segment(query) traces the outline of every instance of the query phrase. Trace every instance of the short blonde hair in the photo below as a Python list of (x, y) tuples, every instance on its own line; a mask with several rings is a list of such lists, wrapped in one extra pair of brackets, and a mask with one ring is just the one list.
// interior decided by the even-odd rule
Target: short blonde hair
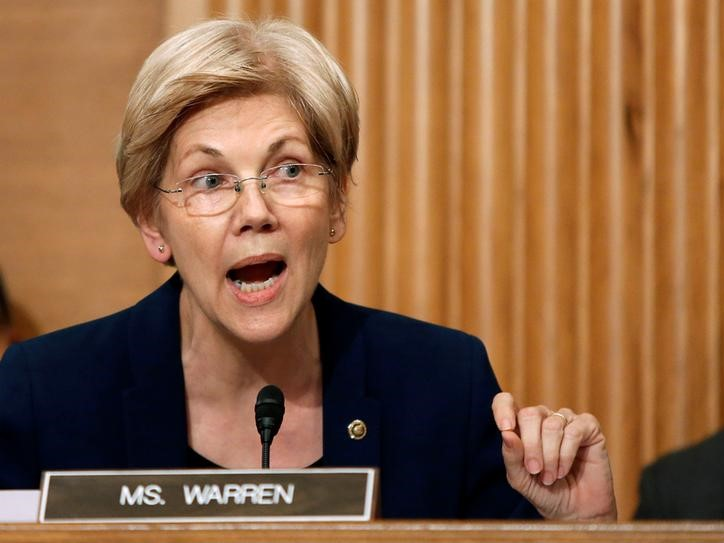
[(334, 204), (344, 207), (346, 186), (357, 153), (359, 133), (358, 101), (355, 92), (338, 63), (321, 43), (305, 30), (284, 19), (257, 21), (212, 20), (193, 26), (162, 43), (145, 61), (130, 92), (116, 157), (116, 167), (120, 185), (122, 206), (136, 224), (139, 219), (151, 217), (157, 205), (158, 193), (153, 186), (161, 180), (166, 165), (171, 141), (176, 130), (191, 113), (225, 97), (248, 96), (269, 93), (286, 97), (305, 126), (313, 153), (333, 172), (333, 183), (330, 196)]

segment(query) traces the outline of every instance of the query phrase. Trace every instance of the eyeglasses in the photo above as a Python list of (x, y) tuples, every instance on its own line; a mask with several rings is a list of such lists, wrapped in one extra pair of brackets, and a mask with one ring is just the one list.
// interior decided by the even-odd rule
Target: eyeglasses
[(248, 181), (256, 181), (259, 191), (275, 203), (283, 205), (295, 205), (326, 188), (326, 183), (323, 177), (333, 174), (330, 170), (320, 165), (296, 163), (287, 163), (264, 170), (257, 176), (242, 178), (232, 174), (209, 173), (186, 179), (176, 183), (175, 188), (168, 189), (155, 185), (156, 189), (171, 196), (178, 207), (185, 207), (190, 216), (210, 216), (222, 213), (232, 208), (238, 199), (243, 189), (243, 184)]

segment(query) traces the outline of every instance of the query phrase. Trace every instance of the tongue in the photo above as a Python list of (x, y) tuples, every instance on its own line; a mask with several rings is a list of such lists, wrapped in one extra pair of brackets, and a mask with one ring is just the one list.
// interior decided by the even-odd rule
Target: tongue
[(267, 262), (258, 264), (246, 266), (235, 272), (234, 275), (235, 279), (239, 279), (245, 283), (262, 282), (275, 275), (279, 262)]

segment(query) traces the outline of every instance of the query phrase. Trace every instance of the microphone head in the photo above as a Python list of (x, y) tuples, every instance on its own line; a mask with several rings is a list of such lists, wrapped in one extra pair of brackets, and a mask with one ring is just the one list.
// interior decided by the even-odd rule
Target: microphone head
[(261, 436), (263, 442), (267, 439), (270, 443), (272, 438), (275, 436), (281, 425), (285, 410), (284, 403), (284, 397), (282, 391), (274, 385), (267, 385), (260, 390), (258, 394), (255, 406), (255, 413), (257, 429)]

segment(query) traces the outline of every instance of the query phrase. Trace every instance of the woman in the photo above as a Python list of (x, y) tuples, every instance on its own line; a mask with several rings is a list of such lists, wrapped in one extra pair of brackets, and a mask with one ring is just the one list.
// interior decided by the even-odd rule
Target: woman
[(541, 515), (552, 518), (615, 518), (616, 512), (604, 439), (595, 418), (565, 410), (554, 413), (543, 406), (518, 410), (509, 394), (500, 394), (481, 341), (459, 332), (345, 303), (318, 285), (328, 246), (345, 235), (345, 195), (358, 144), (358, 107), (354, 92), (338, 64), (314, 38), (291, 23), (209, 21), (167, 40), (147, 59), (130, 94), (117, 157), (122, 204), (140, 231), (149, 255), (158, 262), (176, 266), (178, 273), (157, 291), (126, 311), (15, 346), (0, 365), (0, 487), (36, 487), (42, 469), (199, 467), (251, 468), (259, 466), (259, 441), (252, 410), (259, 388), (273, 382), (286, 396), (285, 420), (274, 442), (271, 467), (372, 466), (380, 467), (382, 515), (386, 517), (452, 517), (500, 518)]

